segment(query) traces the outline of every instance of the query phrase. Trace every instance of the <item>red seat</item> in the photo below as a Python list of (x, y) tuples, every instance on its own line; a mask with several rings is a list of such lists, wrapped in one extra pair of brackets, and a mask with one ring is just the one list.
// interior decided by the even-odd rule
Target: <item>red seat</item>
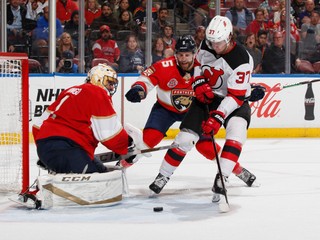
[(42, 71), (42, 67), (40, 63), (40, 62), (34, 59), (28, 59), (29, 74), (30, 73), (40, 73), (44, 72)]
[(313, 66), (315, 73), (320, 73), (320, 61), (313, 63)]
[(300, 62), (301, 63), (297, 64), (297, 70), (302, 73), (315, 73), (315, 71), (312, 65), (309, 61), (305, 60), (300, 60)]

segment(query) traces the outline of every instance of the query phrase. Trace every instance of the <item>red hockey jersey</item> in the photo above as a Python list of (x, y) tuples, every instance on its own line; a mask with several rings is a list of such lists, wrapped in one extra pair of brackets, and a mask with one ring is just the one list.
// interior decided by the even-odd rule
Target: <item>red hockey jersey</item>
[(133, 85), (138, 85), (142, 86), (147, 94), (155, 87), (157, 92), (157, 101), (164, 107), (169, 110), (173, 112), (179, 113), (183, 113), (187, 111), (191, 104), (193, 99), (194, 93), (191, 86), (193, 79), (193, 73), (183, 72), (181, 76), (181, 74), (178, 68), (176, 60), (174, 56), (160, 61), (159, 61), (154, 64), (144, 71)]
[(36, 141), (40, 139), (56, 136), (65, 137), (71, 139), (85, 149), (89, 155), (93, 160), (94, 151), (99, 141), (106, 147), (119, 154), (126, 154), (128, 145), (128, 136), (121, 124), (113, 107), (111, 98), (103, 88), (87, 83), (82, 85), (72, 87), (63, 91), (58, 97), (57, 100), (48, 107), (39, 120), (39, 122), (33, 125), (33, 134)]

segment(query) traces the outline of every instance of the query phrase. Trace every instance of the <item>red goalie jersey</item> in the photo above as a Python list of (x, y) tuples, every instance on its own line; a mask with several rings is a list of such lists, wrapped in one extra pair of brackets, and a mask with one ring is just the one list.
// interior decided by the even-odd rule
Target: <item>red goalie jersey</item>
[(106, 90), (92, 84), (88, 83), (82, 85), (72, 87), (63, 91), (55, 102), (48, 107), (41, 117), (39, 122), (33, 126), (33, 134), (35, 141), (42, 139), (56, 136), (69, 138), (81, 146), (93, 160), (94, 151), (99, 141), (106, 147), (119, 154), (127, 154), (128, 136), (126, 132), (123, 128), (112, 105), (112, 101)]

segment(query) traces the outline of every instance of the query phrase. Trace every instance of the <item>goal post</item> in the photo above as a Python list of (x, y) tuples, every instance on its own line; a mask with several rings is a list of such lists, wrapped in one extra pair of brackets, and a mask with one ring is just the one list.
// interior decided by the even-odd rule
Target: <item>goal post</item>
[(0, 95), (0, 117), (1, 121), (0, 128), (0, 192), (23, 192), (27, 190), (29, 185), (29, 83), (28, 60), (28, 56), (23, 53), (6, 53), (0, 52), (0, 91), (2, 91)]

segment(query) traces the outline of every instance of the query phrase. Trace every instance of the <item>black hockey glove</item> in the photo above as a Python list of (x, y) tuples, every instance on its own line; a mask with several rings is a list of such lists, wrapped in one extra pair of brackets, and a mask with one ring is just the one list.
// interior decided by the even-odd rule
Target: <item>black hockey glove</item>
[(249, 99), (249, 101), (253, 102), (261, 100), (265, 95), (266, 88), (258, 84), (251, 84), (251, 95)]
[(142, 86), (136, 85), (137, 86), (133, 86), (125, 95), (126, 99), (131, 102), (141, 102), (141, 99), (144, 99), (146, 97), (146, 93), (143, 88)]

